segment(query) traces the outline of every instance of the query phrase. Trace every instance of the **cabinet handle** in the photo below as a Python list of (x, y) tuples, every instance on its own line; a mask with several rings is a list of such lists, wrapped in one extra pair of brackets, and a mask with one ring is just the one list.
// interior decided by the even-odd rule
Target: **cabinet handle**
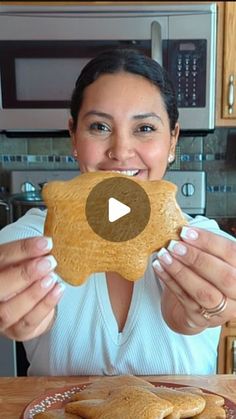
[(232, 359), (233, 357), (232, 362), (233, 360), (232, 365), (232, 373), (235, 374), (236, 374), (236, 340), (233, 340), (232, 345)]
[(231, 74), (229, 78), (229, 82), (228, 97), (228, 113), (231, 115), (233, 113), (234, 99), (234, 75)]
[(157, 21), (153, 21), (151, 25), (151, 53), (152, 59), (153, 59), (159, 63), (161, 66), (162, 64), (162, 37), (161, 26)]

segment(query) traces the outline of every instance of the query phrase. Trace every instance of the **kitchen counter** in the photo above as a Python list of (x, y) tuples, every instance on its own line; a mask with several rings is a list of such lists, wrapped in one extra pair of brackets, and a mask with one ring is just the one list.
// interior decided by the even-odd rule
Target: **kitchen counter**
[[(22, 413), (27, 405), (33, 400), (42, 394), (52, 389), (56, 389), (67, 386), (91, 382), (102, 377), (75, 376), (73, 377), (16, 377), (18, 378), (6, 377), (0, 378), (0, 418), (15, 419), (20, 418)], [(236, 404), (236, 375), (230, 375), (196, 376), (173, 375), (169, 376), (147, 376), (143, 378), (153, 382), (167, 382), (200, 387), (222, 395), (230, 399)]]

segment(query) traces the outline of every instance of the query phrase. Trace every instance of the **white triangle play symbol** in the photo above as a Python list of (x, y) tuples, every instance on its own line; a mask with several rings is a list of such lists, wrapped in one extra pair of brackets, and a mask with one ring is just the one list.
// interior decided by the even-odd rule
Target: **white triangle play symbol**
[(108, 216), (109, 222), (113, 222), (119, 219), (127, 214), (131, 212), (131, 208), (114, 198), (109, 198), (108, 203)]

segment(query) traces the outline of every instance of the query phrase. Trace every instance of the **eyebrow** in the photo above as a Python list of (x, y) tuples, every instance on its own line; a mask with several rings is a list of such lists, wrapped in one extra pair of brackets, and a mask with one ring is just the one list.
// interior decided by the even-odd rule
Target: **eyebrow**
[(154, 118), (155, 118), (159, 120), (163, 125), (163, 122), (160, 116), (154, 112), (149, 112), (151, 113), (139, 114), (134, 116), (133, 118), (138, 120), (140, 119), (151, 118), (149, 117)]
[(101, 112), (94, 110), (90, 110), (92, 111), (88, 111), (84, 116), (85, 117), (87, 117), (91, 115), (99, 116), (104, 118), (104, 117), (111, 120), (114, 118), (109, 114), (102, 112)]
[[(133, 116), (132, 119), (139, 120), (145, 119), (148, 118), (154, 118), (158, 119), (163, 125), (163, 122), (160, 116), (154, 112), (149, 112), (151, 113), (138, 114)], [(111, 115), (104, 112), (97, 111), (95, 110), (90, 110), (92, 111), (88, 111), (84, 116), (85, 117), (87, 117), (91, 115), (100, 116), (98, 117), (106, 118), (110, 120), (113, 120), (113, 118)]]

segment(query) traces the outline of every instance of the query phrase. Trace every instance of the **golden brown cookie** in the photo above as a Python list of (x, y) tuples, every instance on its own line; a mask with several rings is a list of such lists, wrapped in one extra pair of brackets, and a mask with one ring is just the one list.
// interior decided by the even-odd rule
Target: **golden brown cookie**
[(206, 401), (207, 405), (212, 405), (223, 406), (224, 404), (224, 398), (221, 396), (216, 394), (208, 393), (204, 392), (202, 389), (195, 387), (178, 387), (178, 391), (188, 392), (196, 394), (201, 394), (204, 398)]
[(177, 390), (179, 391), (188, 392), (196, 394), (203, 394), (203, 390), (197, 387), (190, 386), (186, 387), (186, 386), (184, 387), (178, 387)]
[(209, 404), (211, 405), (206, 405), (206, 406), (203, 411), (199, 414), (195, 416), (195, 419), (226, 419), (226, 412), (224, 408), (220, 406)]
[(173, 412), (166, 417), (169, 419), (176, 419), (192, 417), (202, 412), (206, 406), (206, 402), (204, 398), (203, 398), (201, 394), (179, 391), (175, 389), (168, 388), (162, 387), (157, 387), (151, 390), (155, 394), (164, 399), (170, 401), (173, 405)]
[(202, 396), (205, 400), (206, 401), (206, 405), (203, 411), (199, 414), (194, 417), (197, 419), (225, 419), (226, 417), (226, 412), (224, 408), (223, 409), (224, 402), (224, 398), (221, 396), (214, 394), (213, 394), (202, 392)]
[[(148, 258), (153, 252), (168, 244), (171, 239), (178, 239), (181, 228), (187, 223), (175, 199), (177, 188), (173, 183), (164, 180), (154, 181), (143, 181), (120, 174), (109, 172), (93, 172), (83, 174), (69, 181), (55, 181), (47, 183), (43, 188), (42, 195), (48, 209), (45, 223), (44, 234), (53, 238), (54, 245), (52, 252), (58, 263), (56, 271), (63, 279), (73, 285), (81, 285), (89, 275), (95, 272), (106, 272), (110, 271), (117, 272), (125, 278), (131, 281), (136, 281), (143, 276), (147, 266)], [(109, 241), (96, 234), (87, 221), (86, 212), (86, 205), (89, 194), (103, 180), (122, 178), (139, 185), (148, 197), (150, 208), (149, 220), (145, 228), (135, 237), (129, 240), (121, 241)], [(94, 201), (94, 214), (98, 213), (98, 220), (102, 228), (106, 223), (99, 219), (101, 212), (101, 199), (98, 204)], [(138, 201), (137, 206), (144, 203)], [(132, 226), (128, 225), (131, 232)], [(125, 216), (121, 222), (125, 221)]]
[(96, 399), (107, 399), (111, 392), (121, 387), (129, 385), (129, 386), (133, 386), (151, 389), (155, 388), (154, 385), (141, 378), (130, 375), (119, 375), (121, 376), (104, 377), (101, 379), (95, 380), (92, 384), (88, 385), (85, 389), (76, 393), (71, 397), (71, 401), (81, 400)]
[(106, 400), (96, 399), (98, 400), (85, 400), (70, 402), (65, 407), (66, 411), (74, 414), (78, 414), (85, 418), (96, 419), (161, 419), (167, 416), (173, 409), (172, 403), (155, 395), (146, 388), (125, 385), (124, 386), (112, 391)]

